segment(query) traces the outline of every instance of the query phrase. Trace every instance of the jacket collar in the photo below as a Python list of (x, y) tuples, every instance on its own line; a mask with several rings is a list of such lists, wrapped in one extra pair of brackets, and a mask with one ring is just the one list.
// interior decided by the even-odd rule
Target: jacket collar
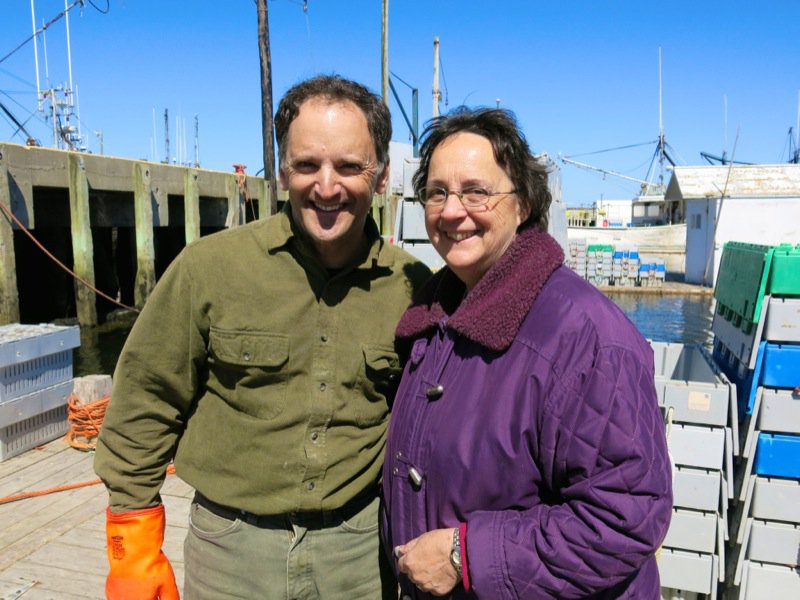
[(501, 257), (478, 282), (468, 295), (464, 298), (465, 286), (448, 267), (443, 268), (430, 280), (400, 320), (396, 333), (399, 338), (417, 337), (435, 327), (443, 319), (448, 317), (447, 326), (459, 334), (492, 350), (503, 351), (510, 346), (536, 298), (549, 277), (564, 261), (564, 253), (555, 239), (545, 232), (531, 228), (520, 233)]

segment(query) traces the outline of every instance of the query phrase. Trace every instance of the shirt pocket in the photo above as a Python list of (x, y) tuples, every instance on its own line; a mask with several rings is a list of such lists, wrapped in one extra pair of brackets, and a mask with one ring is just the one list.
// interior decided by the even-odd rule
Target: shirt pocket
[(234, 408), (255, 418), (272, 419), (282, 412), (286, 404), (288, 388), (289, 339), (287, 335), (264, 332), (225, 330), (212, 327), (209, 333), (210, 361), (211, 376), (219, 383), (218, 394)]
[(366, 400), (359, 403), (360, 407), (357, 414), (357, 420), (360, 425), (373, 425), (381, 422), (387, 417), (390, 405), (394, 398), (402, 371), (399, 356), (391, 347), (372, 345), (366, 345), (362, 347), (363, 361), (358, 387)]

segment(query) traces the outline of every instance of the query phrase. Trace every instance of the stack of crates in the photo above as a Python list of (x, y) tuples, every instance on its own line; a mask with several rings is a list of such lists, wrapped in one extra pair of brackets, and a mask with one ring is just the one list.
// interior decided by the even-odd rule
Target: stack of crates
[(68, 428), (67, 415), (67, 399), (73, 388), (72, 350), (80, 345), (80, 331), (78, 326), (34, 325), (11, 324), (0, 326), (0, 462), (65, 434)]
[(777, 247), (730, 242), (724, 248), (715, 295), (717, 306), (713, 324), (714, 338), (714, 358), (736, 383), (739, 398), (738, 409), (742, 424), (741, 460), (736, 466), (735, 517), (732, 521), (728, 586), (731, 598), (800, 597), (800, 392), (800, 246), (781, 245)]
[(639, 267), (639, 285), (642, 287), (662, 287), (665, 280), (666, 271), (665, 262), (662, 257), (654, 257), (646, 258), (642, 257)]
[(587, 244), (586, 239), (576, 239), (568, 241), (568, 254), (565, 261), (567, 265), (578, 274), (581, 278), (585, 279), (587, 274)]
[(631, 248), (615, 248), (613, 255), (612, 269), (613, 283), (617, 286), (635, 286), (639, 276), (639, 266), (640, 262), (638, 248), (633, 247)]
[(729, 501), (733, 495), (733, 462), (738, 446), (737, 432), (736, 389), (714, 363), (707, 351), (699, 345), (658, 342), (651, 342), (654, 354), (656, 392), (667, 423), (668, 444), (673, 465), (673, 513), (669, 529), (658, 557), (663, 598), (685, 597), (686, 593), (716, 598), (718, 589), (725, 578), (725, 558)]
[(599, 244), (589, 244), (587, 251), (587, 272), (586, 279), (590, 282), (597, 286), (606, 286), (610, 284), (613, 276), (612, 270), (613, 264), (613, 245)]

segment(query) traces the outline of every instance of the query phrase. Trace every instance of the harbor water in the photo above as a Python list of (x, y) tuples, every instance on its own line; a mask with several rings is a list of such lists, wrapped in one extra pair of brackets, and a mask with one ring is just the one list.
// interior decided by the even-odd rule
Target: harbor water
[[(658, 341), (705, 345), (710, 349), (712, 342), (713, 297), (709, 295), (666, 295), (635, 293), (608, 293), (609, 297), (623, 310), (646, 338)], [(112, 374), (120, 352), (130, 330), (132, 320), (124, 318), (108, 322), (98, 328), (84, 328), (81, 332), (81, 345), (74, 353), (74, 376), (83, 376), (93, 374)]]

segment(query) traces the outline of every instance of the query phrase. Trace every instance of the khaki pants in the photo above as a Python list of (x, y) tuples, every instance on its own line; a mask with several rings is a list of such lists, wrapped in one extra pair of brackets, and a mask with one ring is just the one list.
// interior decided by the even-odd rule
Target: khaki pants
[(224, 517), (196, 503), (191, 504), (188, 534), (184, 546), (185, 575), (184, 600), (348, 600), (397, 599), (397, 587), (380, 548), (378, 533), (378, 498), (345, 520), (335, 510), (311, 517), (288, 515), (258, 518), (257, 524)]

